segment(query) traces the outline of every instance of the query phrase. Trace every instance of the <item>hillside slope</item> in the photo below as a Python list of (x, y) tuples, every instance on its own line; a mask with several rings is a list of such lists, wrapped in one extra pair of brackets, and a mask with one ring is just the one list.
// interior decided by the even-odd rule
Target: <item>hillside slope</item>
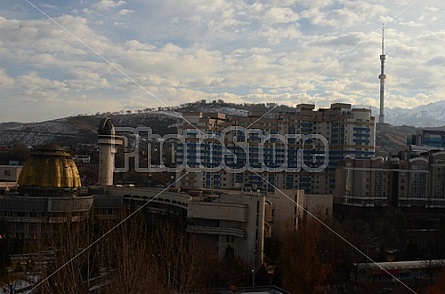
[[(109, 113), (98, 115), (68, 117), (39, 123), (0, 123), (0, 146), (10, 146), (17, 142), (32, 146), (42, 144), (51, 141), (60, 145), (89, 144), (95, 144), (97, 139), (97, 128), (100, 121), (105, 115), (112, 118), (116, 127), (151, 127), (154, 134), (164, 135), (170, 133), (176, 133), (176, 126), (177, 118), (180, 113), (195, 112), (221, 112), (231, 115), (244, 115), (250, 110), (267, 112), (272, 111), (291, 111), (292, 107), (282, 106), (274, 108), (276, 104), (235, 104), (218, 101), (213, 103), (205, 103), (199, 102), (186, 104), (176, 107), (172, 110), (164, 109), (158, 110), (148, 109), (131, 113)], [(377, 124), (376, 142), (377, 148), (377, 154), (382, 155), (394, 154), (401, 150), (405, 144), (407, 136), (414, 134), (418, 128), (406, 125), (398, 126), (387, 124)], [(445, 130), (445, 127), (433, 128)]]

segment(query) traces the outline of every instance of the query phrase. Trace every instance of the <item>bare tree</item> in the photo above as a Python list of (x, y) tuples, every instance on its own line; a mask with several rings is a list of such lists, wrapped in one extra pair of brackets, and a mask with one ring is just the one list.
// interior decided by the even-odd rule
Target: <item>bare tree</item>
[(309, 222), (305, 216), (299, 221), (299, 225), (297, 230), (290, 228), (288, 229), (284, 240), (281, 257), (282, 269), (282, 284), (283, 288), (292, 293), (297, 294), (310, 294), (314, 293), (316, 287), (323, 284), (330, 269), (329, 265), (323, 264), (318, 244), (319, 238), (319, 222)]
[(150, 247), (149, 238), (144, 221), (138, 214), (123, 224), (114, 232), (101, 242), (103, 262), (109, 276), (107, 279), (108, 285), (104, 288), (110, 293), (166, 293), (166, 286), (157, 261)]

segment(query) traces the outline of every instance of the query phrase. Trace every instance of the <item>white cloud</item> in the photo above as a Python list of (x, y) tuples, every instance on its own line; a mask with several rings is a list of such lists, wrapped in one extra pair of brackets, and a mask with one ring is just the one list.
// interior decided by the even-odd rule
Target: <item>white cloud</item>
[(133, 14), (134, 12), (133, 10), (125, 9), (121, 9), (118, 13), (119, 16), (127, 16)]
[(63, 78), (63, 83), (72, 91), (80, 92), (85, 91), (90, 91), (96, 89), (102, 89), (104, 90), (112, 87), (106, 78), (95, 72), (91, 72), (78, 68), (80, 69), (74, 69), (68, 72)]
[(18, 77), (15, 82), (15, 86), (19, 89), (19, 99), (23, 101), (30, 102), (47, 102), (56, 101), (64, 96), (69, 91), (65, 83), (55, 80), (51, 80), (40, 77), (36, 72), (31, 72)]
[(287, 40), (297, 40), (301, 35), (301, 33), (298, 28), (294, 27), (280, 28), (267, 27), (263, 29), (258, 33), (259, 36), (263, 36), (267, 39), (269, 44), (273, 45), (277, 45), (281, 43), (282, 41)]
[(111, 0), (101, 0), (96, 3), (92, 6), (100, 10), (106, 10), (124, 5), (126, 4), (126, 1), (118, 0), (117, 1)]
[(440, 9), (436, 7), (430, 6), (428, 6), (424, 8), (434, 13), (436, 13), (440, 11)]
[(424, 26), (420, 23), (418, 23), (414, 21), (410, 21), (406, 22), (401, 22), (398, 24), (403, 25), (409, 27), (420, 27)]
[[(51, 16), (77, 38), (42, 16), (23, 11), (13, 11), (3, 4), (0, 16), (0, 57), (2, 61), (0, 72), (0, 89), (5, 97), (15, 97), (15, 99), (0, 98), (1, 106), (22, 109), (21, 101), (32, 101), (36, 117), (43, 117), (48, 114), (41, 105), (50, 100), (52, 110), (67, 113), (63, 106), (68, 105), (78, 112), (99, 111), (104, 107), (111, 111), (130, 105), (139, 106), (146, 104), (157, 106), (163, 105), (127, 77), (129, 77), (170, 105), (201, 99), (209, 100), (282, 102), (291, 105), (301, 102), (315, 102), (326, 105), (331, 101), (339, 100), (377, 106), (381, 43), (380, 26), (383, 20), (390, 22), (385, 25), (386, 37), (388, 106), (399, 104), (409, 107), (442, 99), (444, 72), (444, 20), (439, 14), (445, 5), (431, 0), (425, 0), (422, 6), (414, 5), (396, 17), (409, 3), (368, 0), (347, 1), (343, 0), (287, 1), (257, 2), (250, 3), (221, 0), (210, 2), (203, 0), (182, 1), (162, 0), (144, 1), (138, 0), (133, 2), (117, 1), (99, 1), (92, 5), (85, 2), (49, 9), (60, 14)], [(119, 70), (107, 63), (111, 61)]]
[(266, 23), (288, 23), (297, 21), (299, 18), (298, 14), (294, 13), (289, 7), (270, 7), (265, 13), (262, 17), (261, 20)]

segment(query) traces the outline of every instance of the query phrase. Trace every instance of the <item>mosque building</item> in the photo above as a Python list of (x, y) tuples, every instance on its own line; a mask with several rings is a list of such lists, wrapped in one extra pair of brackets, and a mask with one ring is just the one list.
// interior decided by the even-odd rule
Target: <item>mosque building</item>
[(18, 181), (18, 192), (5, 194), (0, 197), (0, 218), (7, 226), (5, 231), (0, 233), (2, 238), (27, 239), (49, 239), (59, 229), (59, 225), (67, 222), (76, 223), (81, 223), (86, 220), (93, 205), (93, 195), (82, 195), (80, 191), (81, 183), (79, 173), (76, 165), (69, 153), (57, 145), (50, 144), (35, 149), (22, 167)]

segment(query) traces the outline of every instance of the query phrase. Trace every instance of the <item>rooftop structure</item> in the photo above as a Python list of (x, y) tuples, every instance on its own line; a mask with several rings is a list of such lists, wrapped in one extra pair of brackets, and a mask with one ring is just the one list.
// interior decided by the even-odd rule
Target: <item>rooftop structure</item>
[(37, 148), (25, 162), (21, 171), (18, 181), (20, 195), (39, 196), (62, 196), (68, 193), (76, 194), (81, 185), (79, 173), (76, 164), (70, 155), (65, 150), (58, 146), (50, 144)]

